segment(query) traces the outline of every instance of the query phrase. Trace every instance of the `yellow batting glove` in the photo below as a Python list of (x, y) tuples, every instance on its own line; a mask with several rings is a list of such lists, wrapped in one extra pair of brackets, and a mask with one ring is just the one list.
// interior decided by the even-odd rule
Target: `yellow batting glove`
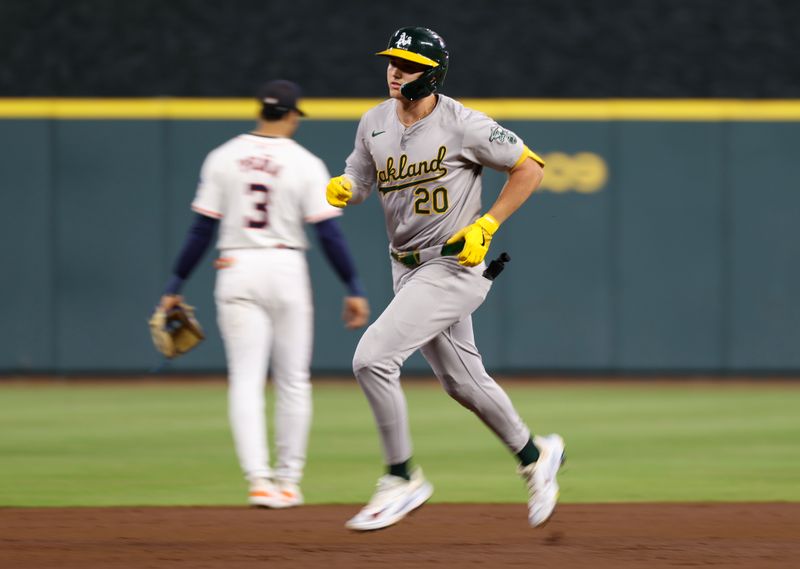
[(484, 259), (488, 251), (493, 235), (501, 225), (492, 215), (486, 214), (472, 224), (460, 230), (447, 241), (447, 245), (463, 239), (465, 244), (461, 252), (458, 256), (459, 264), (470, 267), (480, 264)]
[(352, 184), (349, 179), (342, 175), (330, 179), (326, 189), (326, 198), (329, 204), (335, 207), (344, 208), (352, 197)]

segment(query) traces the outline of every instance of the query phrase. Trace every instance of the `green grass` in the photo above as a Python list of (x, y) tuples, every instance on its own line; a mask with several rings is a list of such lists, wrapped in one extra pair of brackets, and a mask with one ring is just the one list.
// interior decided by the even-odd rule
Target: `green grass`
[[(560, 478), (563, 502), (672, 501), (800, 501), (800, 385), (712, 384), (542, 385), (509, 382), (504, 384), (520, 412), (536, 432), (560, 432), (567, 441), (568, 464)], [(18, 383), (0, 383), (0, 506), (66, 506), (243, 504), (245, 487), (232, 449), (226, 415), (225, 386), (220, 383), (87, 385)], [(462, 502), (520, 502), (526, 497), (513, 460), (500, 443), (474, 416), (453, 402), (433, 383), (407, 381), (406, 388), (415, 442), (415, 458), (436, 488), (434, 500)], [(308, 503), (359, 503), (368, 498), (382, 469), (377, 435), (367, 403), (356, 386), (318, 382), (315, 386), (315, 415), (304, 487)]]

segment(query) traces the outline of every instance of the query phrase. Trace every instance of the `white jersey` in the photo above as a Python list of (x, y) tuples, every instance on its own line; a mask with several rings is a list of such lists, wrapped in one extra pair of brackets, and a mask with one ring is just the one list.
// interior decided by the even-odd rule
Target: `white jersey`
[(201, 177), (192, 209), (198, 213), (221, 220), (217, 246), (219, 250), (245, 248), (281, 248), (308, 249), (308, 244), (303, 223), (314, 223), (340, 215), (342, 211), (327, 204), (325, 190), (330, 175), (321, 160), (292, 139), (243, 133), (220, 146), (208, 154), (201, 171)]
[(474, 222), (481, 214), (481, 173), (484, 166), (503, 171), (511, 169), (526, 153), (525, 145), (519, 137), (482, 113), (466, 107), (445, 95), (437, 95), (438, 101), (431, 114), (409, 127), (405, 127), (397, 117), (395, 100), (390, 99), (369, 110), (360, 121), (353, 151), (347, 159), (345, 173), (353, 183), (353, 197), (349, 203), (359, 203), (370, 193), (373, 186), (377, 185), (384, 211), (388, 236), (392, 247), (401, 251), (418, 249), (443, 244), (460, 229)]

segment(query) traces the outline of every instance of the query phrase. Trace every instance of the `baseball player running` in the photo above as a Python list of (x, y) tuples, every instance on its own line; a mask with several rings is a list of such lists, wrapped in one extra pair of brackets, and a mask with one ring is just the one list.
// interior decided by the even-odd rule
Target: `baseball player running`
[[(279, 509), (303, 504), (299, 483), (303, 474), (312, 409), (309, 370), (312, 347), (312, 298), (305, 253), (308, 246), (303, 227), (304, 222), (313, 223), (327, 258), (347, 287), (343, 318), (348, 329), (366, 325), (370, 310), (345, 240), (334, 218), (342, 212), (326, 203), (323, 192), (330, 175), (322, 161), (291, 139), (303, 114), (298, 108), (299, 86), (279, 79), (266, 84), (260, 92), (261, 111), (256, 130), (234, 138), (211, 152), (206, 158), (192, 209), (197, 213), (160, 304), (167, 311), (180, 301), (179, 290), (212, 242), (213, 235), (219, 225), (217, 275), (215, 294), (219, 326), (224, 342), (229, 373), (229, 416), (238, 459), (249, 485), (249, 504)], [(271, 366), (276, 395), (274, 424), (277, 455), (276, 467), (270, 469), (266, 433), (264, 392), (267, 370)]]
[[(331, 179), (326, 189), (329, 204), (339, 207), (362, 202), (376, 186), (384, 211), (390, 246), (395, 296), (377, 320), (363, 334), (353, 358), (353, 371), (371, 406), (378, 427), (387, 468), (368, 504), (345, 524), (349, 529), (365, 531), (390, 526), (424, 503), (434, 490), (419, 468), (411, 469), (412, 446), (405, 399), (399, 380), (401, 364), (419, 348), (448, 394), (477, 415), (502, 441), (519, 460), (519, 471), (529, 490), (529, 523), (535, 527), (544, 524), (554, 511), (558, 494), (556, 475), (563, 460), (564, 444), (559, 434), (533, 437), (501, 387), (486, 372), (474, 340), (471, 314), (481, 305), (492, 283), (483, 276), (484, 260), (495, 231), (523, 204), (542, 180), (544, 162), (515, 135), (484, 115), (438, 93), (447, 72), (449, 55), (442, 37), (424, 27), (405, 27), (396, 31), (380, 55), (388, 58), (387, 79), (390, 99), (369, 110), (359, 122), (354, 149), (346, 161), (345, 174)], [(481, 171), (484, 166), (508, 172), (508, 178), (492, 208), (481, 216)]]

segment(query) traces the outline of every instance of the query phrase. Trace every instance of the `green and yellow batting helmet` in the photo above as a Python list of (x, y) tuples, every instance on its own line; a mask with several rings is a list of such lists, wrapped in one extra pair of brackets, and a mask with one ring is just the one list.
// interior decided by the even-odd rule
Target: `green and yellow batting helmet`
[(376, 55), (399, 58), (430, 67), (421, 77), (402, 86), (401, 91), (402, 95), (411, 101), (423, 98), (437, 91), (443, 85), (449, 62), (449, 54), (443, 39), (435, 32), (425, 27), (403, 27), (394, 32), (389, 41), (387, 49), (380, 51)]

